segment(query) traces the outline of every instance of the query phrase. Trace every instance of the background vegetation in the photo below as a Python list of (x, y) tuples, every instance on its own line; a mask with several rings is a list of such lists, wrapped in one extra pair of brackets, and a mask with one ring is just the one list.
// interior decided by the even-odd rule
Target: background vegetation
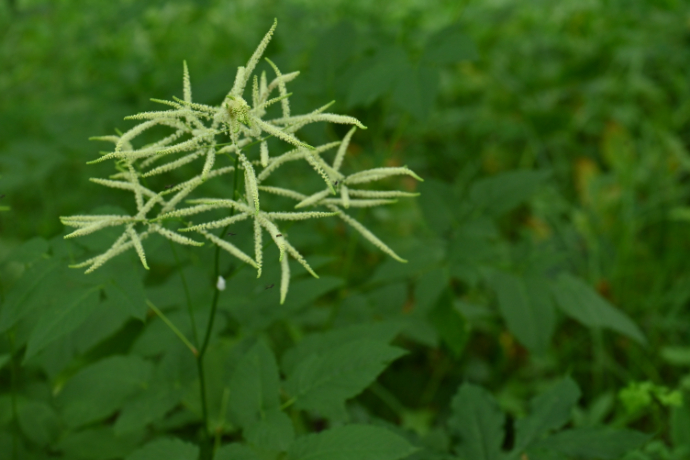
[[(690, 267), (687, 263), (690, 184), (690, 6), (684, 1), (551, 0), (395, 1), (240, 0), (158, 1), (18, 0), (0, 6), (0, 360), (0, 457), (107, 459), (167, 458), (169, 448), (182, 458), (194, 458), (200, 423), (193, 358), (144, 303), (148, 298), (189, 333), (178, 267), (185, 272), (200, 319), (206, 317), (213, 286), (212, 249), (171, 252), (167, 243), (150, 241), (150, 272), (139, 271), (134, 253), (123, 256), (90, 278), (65, 265), (104, 248), (109, 236), (67, 243), (58, 216), (86, 213), (109, 206), (129, 206), (120, 193), (87, 181), (111, 173), (105, 164), (86, 166), (102, 147), (86, 139), (129, 127), (122, 117), (156, 107), (148, 99), (181, 96), (182, 60), (188, 61), (196, 101), (218, 104), (275, 16), (281, 24), (266, 54), (285, 71), (302, 71), (291, 87), (296, 113), (336, 100), (334, 111), (358, 117), (369, 129), (355, 134), (349, 158), (357, 168), (406, 164), (426, 180), (421, 185), (403, 180), (403, 187), (422, 196), (368, 213), (355, 214), (410, 262), (399, 265), (333, 220), (298, 225), (290, 236), (322, 278), (295, 281), (285, 306), (278, 306), (278, 293), (264, 288), (279, 277), (269, 266), (260, 280), (239, 269), (221, 297), (221, 316), (208, 360), (211, 419), (221, 458), (297, 458), (313, 448), (306, 433), (332, 433), (322, 442), (338, 447), (339, 437), (371, 435), (338, 430), (376, 427), (397, 435), (375, 459), (401, 458), (410, 453), (396, 438), (416, 447), (415, 458), (493, 459), (508, 453), (516, 458), (595, 458), (682, 459), (690, 457)], [(297, 364), (311, 355), (336, 362), (341, 344), (349, 344), (353, 375), (366, 366), (355, 357), (377, 355), (379, 360), (345, 397), (330, 396), (324, 407), (285, 407), (291, 426), (286, 437), (252, 434), (240, 407), (242, 358), (255, 355), (280, 364), (280, 376), (289, 379)], [(104, 293), (59, 325), (40, 352), (27, 356), (27, 345), (40, 320), (70, 302), (69, 294), (103, 281), (124, 289)], [(306, 129), (304, 140), (314, 145), (344, 136), (347, 128)], [(220, 196), (231, 192), (232, 183), (219, 181), (210, 189)], [(239, 267), (228, 259), (221, 262), (225, 274)], [(486, 439), (490, 449), (476, 452), (478, 439)], [(320, 179), (295, 175), (293, 181), (316, 181)]]

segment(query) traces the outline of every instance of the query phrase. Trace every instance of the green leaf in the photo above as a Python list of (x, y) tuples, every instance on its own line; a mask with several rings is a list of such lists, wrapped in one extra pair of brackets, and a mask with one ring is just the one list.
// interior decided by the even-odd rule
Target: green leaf
[(219, 448), (215, 453), (214, 460), (261, 460), (262, 458), (253, 450), (249, 447), (245, 445), (237, 443), (230, 443)]
[(384, 428), (366, 425), (349, 425), (330, 429), (319, 433), (307, 435), (297, 439), (288, 451), (288, 460), (395, 460), (403, 458), (413, 453), (416, 449), (400, 436)]
[(78, 432), (68, 432), (65, 437), (60, 440), (57, 446), (65, 454), (64, 458), (74, 459), (95, 460), (111, 460), (117, 458), (121, 458), (132, 452), (141, 441), (144, 433), (133, 433), (126, 436), (116, 436), (111, 427), (99, 427), (86, 429)]
[(49, 277), (53, 277), (59, 273), (58, 266), (60, 265), (60, 261), (54, 258), (45, 260), (41, 260), (33, 265), (24, 274), (7, 294), (5, 301), (0, 312), (0, 334), (13, 326), (24, 317), (31, 313), (42, 304), (36, 300), (47, 294), (41, 290), (41, 286)]
[(642, 344), (646, 344), (646, 339), (637, 325), (626, 315), (611, 305), (583, 281), (568, 274), (564, 274), (552, 286), (552, 291), (558, 305), (565, 314), (590, 327), (599, 327), (608, 328), (621, 333), (633, 339)]
[(35, 262), (48, 252), (49, 246), (47, 241), (41, 237), (34, 237), (24, 242), (10, 253), (2, 262), (15, 262), (23, 264), (30, 264)]
[(460, 435), (460, 443), (456, 449), (457, 453), (463, 458), (475, 460), (499, 460), (502, 456), (501, 448), (504, 436), (503, 427), (505, 418), (492, 395), (480, 387), (466, 383), (461, 386), (451, 402), (452, 414), (448, 422), (449, 428)]
[(547, 283), (543, 279), (535, 277), (519, 277), (508, 273), (494, 272), (489, 277), (489, 283), (496, 294), (498, 298), (499, 309), (511, 333), (529, 350), (533, 353), (542, 355), (546, 352), (556, 325), (555, 312)]
[(510, 211), (530, 198), (542, 185), (549, 176), (550, 172), (526, 170), (515, 170), (501, 173), (476, 181), (470, 190), (469, 197), (475, 207), (492, 216), (496, 217)]
[(127, 398), (138, 390), (143, 389), (151, 373), (151, 364), (136, 356), (113, 356), (91, 365), (81, 370), (68, 381), (57, 398), (59, 403), (63, 406), (63, 416), (68, 426), (75, 427), (101, 419), (109, 416), (122, 407)]
[(457, 357), (461, 356), (470, 335), (470, 327), (464, 316), (453, 306), (454, 295), (451, 290), (447, 288), (438, 300), (436, 304), (429, 314), (429, 319), (444, 342), (453, 353)]
[(421, 209), (428, 226), (440, 236), (447, 236), (447, 232), (457, 224), (458, 215), (456, 206), (457, 198), (455, 190), (448, 184), (442, 181), (430, 178), (419, 184), (420, 197), (418, 198)]
[(115, 434), (118, 435), (142, 429), (149, 424), (161, 418), (181, 401), (187, 389), (185, 388), (177, 388), (169, 384), (160, 386), (149, 385), (146, 390), (140, 393), (133, 399), (124, 404), (116, 422), (114, 426)]
[(418, 120), (423, 121), (427, 120), (433, 108), (438, 90), (439, 80), (438, 70), (422, 66), (408, 66), (400, 75), (393, 91), (393, 102), (401, 108), (405, 110), (412, 115)]
[(144, 320), (147, 311), (146, 296), (141, 278), (138, 270), (120, 268), (108, 281), (105, 286), (106, 295), (112, 303), (134, 318)]
[(246, 429), (259, 420), (264, 419), (268, 411), (278, 408), (280, 404), (280, 379), (277, 364), (272, 351), (263, 341), (259, 341), (243, 357), (238, 363), (229, 383), (230, 390), (229, 407), (231, 413), (242, 427)]
[(422, 60), (437, 64), (449, 64), (464, 60), (474, 60), (478, 58), (476, 46), (470, 37), (464, 33), (460, 25), (454, 24), (434, 34), (428, 41), (423, 52)]
[(633, 430), (592, 427), (567, 430), (556, 434), (536, 444), (536, 448), (553, 450), (567, 455), (589, 459), (616, 459), (628, 452), (640, 446), (650, 439), (648, 435)]
[(347, 106), (352, 107), (358, 105), (369, 106), (377, 99), (390, 92), (399, 78), (410, 66), (406, 51), (398, 46), (380, 49), (375, 56), (362, 65), (362, 70), (350, 81), (347, 99)]
[(126, 460), (197, 460), (199, 455), (199, 449), (196, 445), (185, 442), (179, 439), (156, 439), (126, 457)]
[(548, 390), (534, 398), (530, 403), (530, 416), (516, 421), (516, 436), (514, 454), (520, 454), (534, 442), (549, 431), (561, 428), (571, 418), (571, 412), (581, 395), (578, 386), (570, 377), (566, 377)]
[(244, 431), (244, 436), (247, 441), (255, 446), (271, 451), (283, 452), (288, 448), (295, 438), (295, 432), (293, 424), (289, 417), (278, 409), (274, 409), (269, 411), (258, 421), (247, 427)]
[(59, 434), (60, 426), (58, 417), (52, 407), (42, 401), (20, 399), (18, 406), (18, 414), (19, 424), (22, 430), (28, 439), (34, 443), (43, 446), (47, 445), (55, 441)]
[(337, 347), (349, 342), (355, 342), (369, 338), (376, 337), (379, 342), (384, 343), (390, 342), (398, 333), (401, 327), (398, 323), (392, 322), (381, 322), (379, 323), (368, 323), (334, 329), (324, 333), (318, 333), (310, 334), (300, 341), (297, 345), (285, 352), (282, 358), (281, 366), (287, 375), (293, 373), (298, 364), (304, 361), (311, 355), (321, 355)]
[(41, 316), (30, 337), (24, 358), (25, 362), (56, 340), (70, 333), (83, 323), (98, 307), (100, 286), (95, 286), (89, 288), (70, 293), (66, 299), (60, 301)]
[(406, 353), (404, 350), (386, 345), (370, 339), (345, 344), (325, 351), (321, 354), (312, 354), (298, 364), (293, 372), (289, 374), (285, 387), (288, 394), (296, 398), (296, 407), (300, 409), (322, 411), (331, 411), (333, 407), (341, 404), (347, 399), (357, 395), (373, 382), (389, 363)]

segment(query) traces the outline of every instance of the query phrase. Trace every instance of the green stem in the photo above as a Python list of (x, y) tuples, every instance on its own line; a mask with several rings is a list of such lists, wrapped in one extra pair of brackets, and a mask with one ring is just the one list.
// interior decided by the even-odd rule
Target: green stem
[(191, 351), (196, 357), (198, 355), (198, 351), (194, 346), (174, 324), (165, 316), (163, 312), (154, 305), (151, 301), (147, 300), (147, 304), (165, 323), (181, 340)]
[(179, 270), (184, 290), (193, 333), (194, 342), (197, 347), (199, 345), (199, 341), (197, 329), (192, 306), (191, 298), (188, 286), (184, 272), (181, 268), (181, 266), (176, 250), (175, 245), (173, 245), (172, 241), (168, 240), (173, 253), (177, 268), (180, 267), (180, 270)]
[[(200, 382), (200, 395), (202, 410), (203, 425), (202, 430), (202, 440), (200, 452), (200, 460), (212, 460), (213, 456), (213, 451), (210, 444), (211, 438), (208, 427), (208, 412), (205, 382), (205, 374), (203, 364), (203, 359), (208, 346), (216, 314), (219, 295), (220, 291), (216, 288), (214, 292), (209, 318), (203, 340), (197, 358), (197, 366)], [(214, 287), (216, 281), (220, 275), (220, 247), (216, 245), (215, 249), (214, 266), (214, 275), (213, 279)], [(233, 189), (233, 198), (238, 198), (239, 166), (239, 155), (236, 155), (235, 160), (234, 180)], [(229, 229), (227, 225), (220, 235), (221, 239)], [(235, 215), (235, 209), (231, 208), (231, 216)]]

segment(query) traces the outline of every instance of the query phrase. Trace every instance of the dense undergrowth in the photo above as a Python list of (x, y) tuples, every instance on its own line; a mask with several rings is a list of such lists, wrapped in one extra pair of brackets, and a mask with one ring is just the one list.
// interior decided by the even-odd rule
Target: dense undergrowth
[[(276, 16), (281, 24), (265, 54), (284, 72), (302, 72), (289, 86), (293, 113), (304, 113), (335, 100), (330, 110), (358, 118), (368, 129), (353, 136), (345, 160), (350, 171), (406, 165), (425, 179), (393, 178), (383, 185), (421, 194), (385, 207), (348, 211), (407, 261), (400, 265), (338, 219), (299, 222), (286, 230), (320, 279), (295, 266), (289, 296), (280, 306), (278, 249), (267, 247), (262, 276), (221, 253), (218, 270), (226, 279), (205, 359), (206, 417), (216, 459), (331, 458), (356, 459), (683, 459), (690, 456), (690, 345), (688, 235), (690, 9), (683, 1), (550, 1), (390, 2), (381, 7), (365, 1), (116, 2), (35, 0), (4, 3), (0, 14), (0, 420), (0, 458), (118, 459), (195, 458), (205, 443), (200, 385), (193, 353), (161, 318), (166, 317), (186, 338), (203, 337), (216, 288), (215, 249), (176, 247), (153, 237), (143, 242), (150, 271), (145, 271), (132, 250), (88, 275), (67, 266), (107, 250), (119, 231), (66, 240), (59, 215), (135, 213), (130, 192), (100, 187), (87, 179), (112, 175), (112, 164), (86, 165), (103, 147), (87, 138), (125, 131), (135, 125), (124, 116), (160, 109), (149, 98), (182, 97), (182, 60), (190, 69), (195, 101), (217, 106)], [(348, 125), (308, 125), (299, 139), (314, 146), (344, 138)], [(312, 171), (295, 169), (286, 176), (289, 186), (319, 191), (324, 180)], [(204, 184), (207, 196), (232, 197), (235, 183), (232, 176)], [(200, 172), (203, 162), (191, 173), (178, 169), (151, 184), (161, 189)], [(231, 237), (238, 247), (253, 248), (250, 224)], [(147, 142), (158, 141), (162, 132), (152, 132)], [(256, 69), (274, 75), (264, 61)], [(259, 158), (259, 144), (247, 153)]]

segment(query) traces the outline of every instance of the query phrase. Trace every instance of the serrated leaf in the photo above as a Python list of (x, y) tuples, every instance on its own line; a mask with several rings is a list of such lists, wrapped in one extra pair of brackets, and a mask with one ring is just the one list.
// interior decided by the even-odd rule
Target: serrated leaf
[(606, 427), (589, 427), (562, 431), (536, 444), (535, 448), (554, 450), (563, 454), (588, 459), (616, 459), (628, 452), (640, 446), (649, 440), (649, 436), (641, 432), (625, 429), (614, 429)]
[(127, 456), (125, 460), (197, 460), (199, 455), (199, 448), (193, 444), (185, 442), (179, 439), (156, 439)]
[(245, 438), (249, 443), (266, 450), (282, 452), (288, 448), (295, 438), (295, 432), (293, 424), (291, 420), (287, 415), (276, 408), (267, 412), (261, 419), (247, 427), (243, 433)]
[(52, 258), (53, 259), (42, 260), (36, 263), (28, 270), (24, 274), (10, 290), (5, 299), (2, 309), (0, 309), (0, 333), (6, 331), (27, 315), (31, 313), (39, 306), (39, 302), (32, 302), (31, 300), (42, 295), (40, 287), (48, 278), (58, 275), (60, 262), (59, 260)]
[(470, 190), (469, 197), (476, 208), (492, 216), (497, 217), (513, 209), (531, 197), (542, 185), (549, 176), (550, 172), (526, 170), (515, 170), (501, 173), (476, 181)]
[(546, 352), (556, 325), (555, 311), (547, 284), (544, 280), (536, 277), (519, 277), (508, 273), (494, 272), (489, 277), (489, 283), (496, 294), (498, 298), (499, 309), (511, 333), (531, 352), (542, 355)]
[(300, 363), (288, 377), (285, 388), (289, 395), (296, 398), (296, 407), (300, 409), (322, 411), (331, 411), (335, 405), (340, 404), (347, 399), (357, 395), (373, 382), (389, 363), (406, 353), (406, 351), (398, 348), (392, 347), (370, 339), (345, 344), (325, 351), (321, 355), (312, 354)]
[(238, 363), (229, 383), (230, 389), (229, 408), (231, 413), (242, 427), (246, 429), (257, 421), (265, 418), (268, 411), (279, 408), (280, 402), (279, 392), (280, 388), (280, 381), (277, 364), (272, 351), (263, 341), (259, 341), (243, 357)]
[(566, 377), (547, 391), (535, 397), (530, 403), (530, 416), (516, 421), (516, 437), (514, 451), (516, 455), (520, 454), (534, 442), (549, 431), (559, 429), (570, 419), (572, 410), (581, 395), (578, 386), (570, 377)]
[(400, 324), (392, 322), (383, 322), (381, 323), (371, 323), (354, 325), (328, 331), (324, 333), (318, 333), (310, 334), (300, 341), (297, 345), (285, 352), (282, 358), (281, 365), (286, 374), (291, 374), (297, 365), (302, 362), (310, 355), (320, 355), (336, 347), (349, 342), (354, 342), (365, 339), (374, 337), (381, 343), (388, 343), (397, 335), (401, 328)]
[(442, 294), (429, 314), (429, 320), (436, 330), (443, 341), (453, 353), (457, 357), (461, 356), (470, 335), (470, 327), (464, 316), (453, 305), (454, 296), (451, 290), (447, 288)]
[(583, 281), (568, 274), (564, 274), (551, 287), (557, 304), (565, 314), (590, 327), (599, 327), (608, 328), (621, 333), (633, 339), (642, 344), (646, 344), (646, 340), (641, 330), (628, 316), (611, 305)]
[(70, 333), (83, 323), (99, 306), (98, 294), (100, 290), (99, 285), (89, 288), (70, 293), (66, 299), (59, 301), (51, 308), (42, 315), (30, 336), (24, 358), (25, 362), (56, 340)]
[(452, 414), (448, 422), (449, 428), (460, 436), (460, 443), (455, 450), (463, 458), (475, 460), (498, 460), (502, 458), (501, 448), (504, 436), (503, 427), (505, 417), (492, 395), (482, 388), (471, 384), (466, 383), (461, 386), (451, 402)]
[(28, 439), (34, 443), (43, 446), (51, 443), (57, 439), (60, 429), (59, 419), (53, 408), (44, 402), (35, 400), (20, 400), (17, 409), (19, 424), (22, 430)]
[(366, 425), (349, 425), (330, 429), (319, 433), (307, 435), (297, 439), (290, 448), (287, 456), (288, 460), (395, 460), (403, 458), (413, 453), (416, 449), (400, 436), (384, 428)]
[(112, 356), (89, 366), (81, 370), (68, 381), (57, 398), (63, 409), (64, 421), (72, 428), (107, 417), (122, 407), (127, 398), (138, 390), (143, 389), (151, 373), (151, 364), (136, 356)]

